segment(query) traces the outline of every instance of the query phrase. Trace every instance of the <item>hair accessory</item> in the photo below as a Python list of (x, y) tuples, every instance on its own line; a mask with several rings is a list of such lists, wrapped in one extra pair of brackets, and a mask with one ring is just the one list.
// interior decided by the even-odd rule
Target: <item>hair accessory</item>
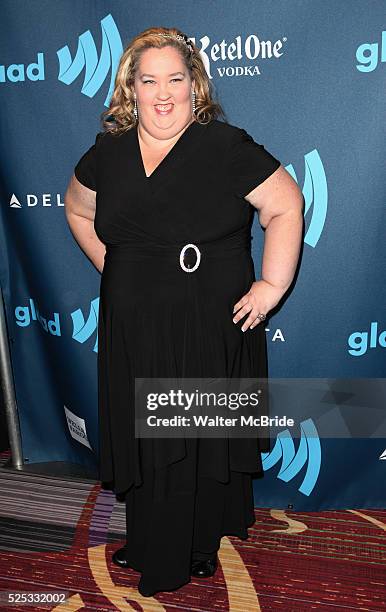
[(177, 34), (159, 33), (159, 35), (165, 37), (180, 41), (184, 43), (189, 49), (192, 54), (194, 51), (192, 42), (190, 41), (186, 35), (180, 36), (182, 35)]

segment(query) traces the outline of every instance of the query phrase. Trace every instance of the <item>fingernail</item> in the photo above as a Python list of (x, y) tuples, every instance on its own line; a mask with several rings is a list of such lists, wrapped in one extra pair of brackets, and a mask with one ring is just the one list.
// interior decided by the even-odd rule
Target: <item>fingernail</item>
[(233, 321), (235, 324), (237, 322), (234, 318)]

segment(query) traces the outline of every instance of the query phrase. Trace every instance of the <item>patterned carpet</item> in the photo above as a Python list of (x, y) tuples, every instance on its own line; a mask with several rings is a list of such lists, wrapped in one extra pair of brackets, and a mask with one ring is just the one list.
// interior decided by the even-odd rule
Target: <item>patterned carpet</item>
[(356, 510), (313, 512), (299, 512), (255, 508), (256, 524), (249, 530), (250, 538), (244, 542), (233, 536), (223, 537), (219, 555), (220, 565), (214, 577), (207, 579), (194, 579), (177, 591), (158, 593), (152, 598), (143, 598), (135, 588), (141, 575), (133, 570), (122, 570), (111, 563), (111, 554), (125, 542), (124, 505), (109, 491), (102, 490), (99, 483), (63, 480), (15, 471), (2, 467), (10, 455), (4, 452), (0, 457), (0, 591), (28, 591), (61, 590), (70, 592), (68, 603), (48, 606), (0, 606), (0, 610), (25, 611), (41, 610), (90, 611), (195, 611), (200, 612), (225, 611), (250, 612), (282, 611), (287, 612), (356, 610), (380, 612), (386, 609), (386, 510)]

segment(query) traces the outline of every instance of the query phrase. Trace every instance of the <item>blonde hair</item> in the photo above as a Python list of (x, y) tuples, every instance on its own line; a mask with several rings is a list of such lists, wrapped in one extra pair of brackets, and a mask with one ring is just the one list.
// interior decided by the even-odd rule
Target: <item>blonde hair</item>
[(194, 115), (197, 122), (203, 124), (208, 123), (219, 115), (225, 116), (221, 106), (212, 99), (212, 86), (197, 48), (182, 31), (176, 28), (152, 27), (145, 30), (132, 39), (121, 56), (115, 79), (114, 90), (110, 100), (109, 108), (102, 113), (101, 118), (104, 128), (108, 131), (117, 134), (133, 128), (137, 123), (134, 111), (135, 100), (134, 95), (134, 80), (142, 52), (149, 48), (162, 48), (166, 46), (172, 46), (178, 50), (190, 74), (191, 79), (195, 81), (196, 105)]

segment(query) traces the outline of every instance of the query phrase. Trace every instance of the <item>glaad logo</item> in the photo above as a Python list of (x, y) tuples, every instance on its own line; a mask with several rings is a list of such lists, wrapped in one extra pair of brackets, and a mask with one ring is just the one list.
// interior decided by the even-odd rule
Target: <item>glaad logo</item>
[[(306, 220), (307, 214), (312, 207), (312, 215), (307, 228), (304, 240), (310, 246), (315, 247), (320, 237), (323, 230), (327, 214), (328, 196), (327, 181), (326, 176), (322, 162), (318, 153), (315, 149), (305, 155), (305, 174), (304, 185), (302, 191), (305, 202), (305, 207), (304, 216)], [(285, 168), (299, 185), (294, 167), (290, 164)]]
[(91, 98), (98, 92), (110, 72), (110, 86), (105, 100), (104, 105), (108, 107), (113, 90), (116, 72), (123, 49), (121, 38), (113, 17), (110, 14), (100, 21), (102, 32), (102, 47), (99, 59), (96, 47), (90, 29), (79, 36), (77, 52), (73, 60), (67, 45), (58, 50), (57, 54), (59, 61), (59, 71), (58, 80), (68, 85), (72, 84), (83, 70), (85, 70), (83, 83), (81, 93)]
[(79, 309), (71, 313), (73, 325), (73, 331), (72, 338), (80, 343), (85, 343), (96, 331), (96, 341), (93, 349), (94, 353), (98, 351), (98, 319), (99, 297), (91, 301), (90, 305), (90, 309), (87, 321), (85, 321), (82, 311)]
[(41, 314), (39, 309), (35, 304), (34, 300), (30, 297), (28, 306), (17, 306), (15, 309), (15, 314), (16, 324), (20, 327), (27, 327), (34, 321), (38, 321), (44, 330), (44, 331), (54, 336), (61, 336), (60, 317), (58, 312), (54, 312), (51, 319)]
[[(60, 318), (59, 312), (55, 312), (51, 315), (42, 315), (34, 300), (30, 297), (28, 306), (16, 306), (15, 313), (16, 324), (20, 327), (27, 327), (31, 325), (33, 321), (37, 321), (46, 332), (53, 336), (62, 336)], [(86, 322), (80, 307), (71, 313), (73, 327), (72, 338), (78, 342), (84, 344), (96, 331), (96, 339), (93, 351), (97, 353), (98, 347), (98, 323), (99, 297), (91, 301), (89, 314)]]
[(19, 82), (25, 82), (26, 78), (31, 81), (45, 80), (44, 54), (41, 52), (37, 54), (37, 63), (33, 62), (27, 65), (27, 69), (23, 63), (16, 64), (12, 64), (7, 67), (0, 65), (0, 83), (5, 83), (7, 80), (14, 83)]
[(386, 330), (378, 332), (378, 322), (371, 322), (370, 327), (370, 334), (366, 331), (356, 331), (350, 334), (348, 341), (349, 348), (348, 353), (356, 357), (364, 355), (367, 352), (368, 348), (376, 348), (378, 345), (383, 348), (386, 348)]
[[(217, 66), (217, 74), (221, 77), (253, 76), (260, 74), (259, 67), (256, 65), (228, 65), (229, 62), (237, 62), (239, 64), (245, 60), (250, 61), (259, 58), (263, 59), (280, 58), (283, 54), (282, 47), (287, 38), (279, 39), (273, 42), (271, 40), (265, 41), (261, 41), (255, 34), (251, 34), (243, 41), (240, 35), (235, 37), (234, 41), (228, 42), (223, 39), (220, 43), (211, 43), (209, 36), (204, 36), (198, 40), (201, 45), (200, 52), (207, 74), (212, 80), (211, 62), (222, 62), (222, 66)], [(199, 46), (194, 37), (189, 37), (193, 42)]]
[[(71, 84), (79, 75), (84, 68), (85, 71), (81, 93), (91, 98), (100, 90), (110, 71), (110, 86), (104, 104), (108, 107), (113, 90), (115, 77), (119, 61), (123, 51), (122, 41), (117, 27), (111, 13), (100, 21), (102, 33), (102, 46), (99, 59), (96, 46), (90, 31), (88, 30), (79, 36), (77, 51), (73, 60), (67, 45), (58, 50), (59, 70), (58, 79), (67, 85)], [(26, 78), (31, 81), (45, 80), (45, 74), (44, 53), (40, 52), (37, 55), (37, 62), (33, 62), (27, 65), (23, 64), (12, 64), (8, 66), (0, 65), (0, 83), (11, 82), (25, 82)]]
[[(356, 67), (359, 72), (368, 73), (373, 71), (377, 68), (379, 61), (379, 43), (364, 43), (357, 48), (356, 55), (356, 59), (358, 63)], [(386, 62), (386, 31), (382, 31), (381, 40), (381, 62)]]
[(282, 463), (277, 477), (285, 482), (288, 482), (300, 473), (304, 465), (308, 464), (302, 482), (298, 489), (303, 494), (309, 496), (315, 487), (320, 472), (321, 462), (321, 448), (319, 436), (314, 423), (311, 418), (300, 423), (301, 435), (299, 446), (296, 454), (293, 440), (288, 429), (277, 435), (275, 446), (270, 453), (262, 453), (263, 466), (264, 472), (275, 466), (281, 459)]

